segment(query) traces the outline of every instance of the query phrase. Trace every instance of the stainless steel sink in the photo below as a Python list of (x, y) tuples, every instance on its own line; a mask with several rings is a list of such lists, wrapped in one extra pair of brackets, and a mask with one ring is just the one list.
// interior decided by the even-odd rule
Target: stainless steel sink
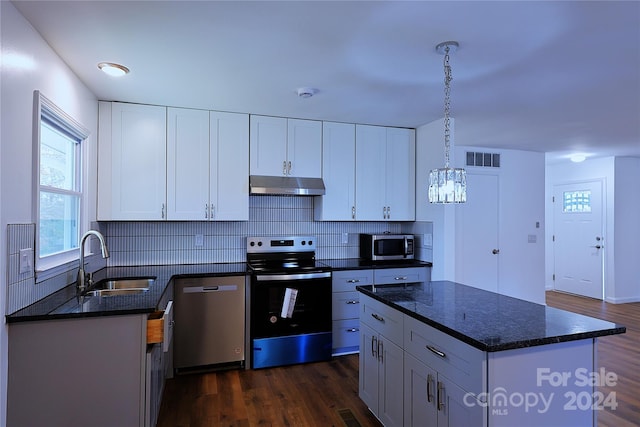
[(87, 296), (104, 296), (131, 295), (141, 294), (148, 291), (150, 286), (154, 284), (155, 280), (155, 277), (143, 277), (139, 278), (115, 278), (102, 280), (90, 288), (84, 295)]
[(145, 277), (143, 278), (124, 278), (106, 279), (96, 283), (90, 290), (114, 290), (137, 289), (148, 289), (155, 281), (155, 277)]
[(127, 295), (131, 295), (142, 294), (148, 291), (148, 288), (129, 288), (127, 289), (104, 289), (90, 290), (85, 293), (85, 296), (106, 296)]

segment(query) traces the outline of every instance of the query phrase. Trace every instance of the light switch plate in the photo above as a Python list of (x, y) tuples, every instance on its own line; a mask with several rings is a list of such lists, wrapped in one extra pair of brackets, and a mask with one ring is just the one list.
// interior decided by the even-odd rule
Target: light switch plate
[(28, 248), (26, 249), (21, 249), (19, 255), (19, 273), (23, 274), (24, 273), (29, 273), (33, 271), (33, 257), (34, 253), (32, 248)]
[(433, 245), (433, 238), (432, 234), (423, 234), (423, 241), (422, 246), (425, 247), (432, 247)]

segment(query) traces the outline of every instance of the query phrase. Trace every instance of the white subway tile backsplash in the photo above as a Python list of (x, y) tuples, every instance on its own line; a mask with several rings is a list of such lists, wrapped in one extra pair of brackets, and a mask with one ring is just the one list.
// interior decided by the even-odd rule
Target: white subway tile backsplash
[[(262, 196), (250, 196), (249, 221), (142, 222), (108, 222), (92, 223), (92, 228), (100, 230), (105, 236), (110, 255), (105, 264), (113, 266), (156, 265), (240, 262), (246, 261), (246, 237), (272, 235), (316, 235), (317, 248), (316, 253), (318, 259), (358, 258), (359, 254), (357, 233), (411, 232), (412, 223), (380, 222), (317, 222), (313, 220), (314, 197)], [(77, 266), (65, 273), (36, 284), (34, 278), (19, 274), (17, 266), (19, 250), (33, 246), (35, 241), (35, 224), (17, 224), (7, 226), (9, 277), (7, 313), (12, 313), (48, 295), (73, 282), (77, 273)], [(104, 262), (98, 255), (89, 258), (91, 268), (101, 268)], [(203, 234), (203, 246), (195, 246), (195, 234)], [(342, 233), (349, 233), (348, 244), (342, 244)], [(93, 253), (100, 250), (92, 246)]]

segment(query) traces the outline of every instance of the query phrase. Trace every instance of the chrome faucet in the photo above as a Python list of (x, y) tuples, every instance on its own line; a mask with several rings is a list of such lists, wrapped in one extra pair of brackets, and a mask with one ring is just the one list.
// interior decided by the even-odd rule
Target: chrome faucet
[(109, 254), (104, 237), (101, 233), (95, 230), (88, 230), (82, 237), (80, 241), (80, 261), (76, 284), (78, 293), (83, 292), (87, 287), (92, 285), (92, 273), (85, 273), (84, 266), (84, 252), (85, 242), (90, 235), (94, 235), (99, 239), (103, 259), (104, 258), (108, 258)]

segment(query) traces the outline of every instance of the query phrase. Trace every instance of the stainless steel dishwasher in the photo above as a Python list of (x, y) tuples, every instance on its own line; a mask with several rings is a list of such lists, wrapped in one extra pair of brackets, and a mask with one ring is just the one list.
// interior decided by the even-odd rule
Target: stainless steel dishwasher
[(174, 368), (178, 373), (196, 369), (228, 368), (236, 365), (243, 367), (245, 358), (245, 276), (223, 276), (215, 277), (181, 278), (175, 281), (175, 291)]

